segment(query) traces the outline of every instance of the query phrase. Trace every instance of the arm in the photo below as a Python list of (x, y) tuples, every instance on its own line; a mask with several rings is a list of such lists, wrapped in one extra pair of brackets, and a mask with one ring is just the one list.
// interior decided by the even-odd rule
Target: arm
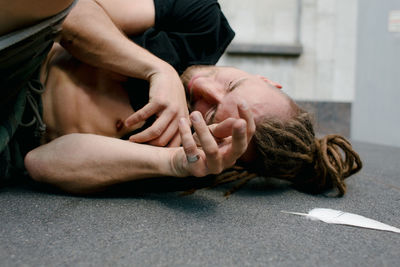
[[(136, 36), (133, 40), (153, 53), (166, 61), (174, 67), (179, 73), (183, 73), (186, 68), (192, 65), (214, 65), (222, 55), (226, 48), (233, 38), (234, 34), (221, 10), (217, 0), (154, 0), (155, 10), (155, 19), (154, 28), (147, 31), (142, 35)], [(131, 140), (137, 142), (147, 142), (151, 140), (157, 135), (154, 127), (151, 127), (131, 137)], [(126, 121), (129, 124), (134, 124), (149, 118), (147, 117), (152, 114), (144, 109), (129, 117)], [(150, 141), (149, 144), (160, 145), (164, 145), (163, 141), (154, 143)], [(133, 10), (131, 18), (133, 25), (135, 16)]]
[[(81, 0), (66, 19), (63, 25), (62, 36), (60, 42), (71, 54), (85, 63), (116, 72), (123, 75), (149, 81), (150, 89), (149, 104), (137, 112), (136, 118), (143, 121), (154, 115), (158, 118), (148, 130), (149, 135), (142, 142), (152, 141), (153, 145), (164, 146), (168, 144), (179, 145), (178, 117), (188, 117), (188, 113), (184, 89), (177, 73), (171, 65), (136, 44), (127, 38), (122, 31), (129, 33), (140, 33), (154, 24), (154, 5), (152, 0), (137, 1), (123, 0), (112, 1), (108, 0)], [(138, 122), (127, 121), (126, 124), (128, 127)], [(137, 15), (139, 9), (141, 15)], [(136, 19), (127, 19), (132, 17)]]
[[(134, 180), (160, 176), (174, 176), (179, 177), (194, 176), (201, 177), (210, 174), (216, 174), (233, 165), (236, 161), (245, 151), (255, 129), (254, 120), (250, 110), (239, 107), (241, 119), (231, 119), (210, 130), (199, 112), (192, 113), (191, 117), (201, 148), (196, 143), (192, 135), (188, 122), (183, 117), (180, 121), (179, 129), (183, 147), (168, 148), (132, 143), (119, 139), (89, 134), (72, 134), (63, 136), (52, 141), (29, 152), (25, 158), (25, 166), (33, 179), (42, 182), (54, 185), (66, 191), (74, 193), (88, 193), (101, 190), (110, 185)], [(187, 156), (193, 156), (199, 154), (199, 160), (191, 163), (187, 161)], [(225, 141), (219, 143), (215, 141), (214, 134)]]
[[(98, 1), (92, 0), (80, 0), (68, 16), (63, 24), (63, 29), (60, 42), (73, 56), (88, 64), (103, 68), (131, 77), (147, 80), (156, 72), (165, 71), (171, 71), (169, 64), (160, 59), (141, 47), (129, 40), (122, 31), (123, 29), (127, 30), (126, 24), (138, 26), (135, 29), (138, 33), (150, 27), (154, 24), (154, 7), (151, 0), (141, 1), (136, 1), (122, 0), (112, 1), (102, 0)], [(123, 13), (119, 16), (117, 11), (124, 12), (137, 9), (142, 11), (141, 19), (133, 22), (126, 23), (126, 17), (129, 17)]]
[[(221, 10), (217, 0), (95, 0), (82, 0), (68, 18), (64, 28), (64, 40), (73, 40), (75, 34), (91, 34), (90, 38), (86, 38), (80, 45), (92, 44), (96, 45), (104, 37), (95, 35), (92, 29), (96, 26), (101, 32), (108, 20), (121, 32), (158, 57), (172, 65), (180, 74), (191, 65), (212, 65), (216, 63), (235, 35)], [(93, 16), (96, 12), (99, 16), (103, 12), (102, 25), (91, 25), (87, 26), (87, 22), (94, 22), (98, 24), (99, 19)], [(81, 25), (85, 25), (85, 29), (81, 29)], [(114, 37), (118, 37), (119, 31)]]
[[(88, 193), (101, 190), (113, 184), (149, 177), (163, 176), (173, 176), (169, 161), (171, 152), (171, 149), (132, 143), (119, 139), (89, 134), (69, 134), (56, 139), (49, 143), (39, 147), (29, 152), (25, 158), (25, 165), (31, 177), (40, 182), (52, 184), (66, 191), (74, 193)], [(172, 149), (177, 150), (180, 148), (173, 148)]]

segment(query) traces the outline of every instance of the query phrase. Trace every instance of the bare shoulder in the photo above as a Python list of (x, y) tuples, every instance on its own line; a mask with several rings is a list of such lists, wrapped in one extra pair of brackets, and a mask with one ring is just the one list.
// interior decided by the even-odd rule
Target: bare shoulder
[(35, 1), (27, 0), (14, 0), (12, 1), (0, 0), (0, 36), (23, 27), (29, 26), (39, 21), (52, 16), (60, 12), (65, 9), (72, 4), (73, 0), (39, 0)]

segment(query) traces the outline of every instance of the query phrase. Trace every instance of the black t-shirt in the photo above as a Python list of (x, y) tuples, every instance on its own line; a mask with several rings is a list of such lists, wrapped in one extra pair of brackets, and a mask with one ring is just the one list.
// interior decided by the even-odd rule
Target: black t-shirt
[(131, 38), (134, 42), (150, 51), (155, 55), (172, 65), (180, 75), (188, 67), (192, 65), (214, 65), (219, 59), (227, 47), (234, 37), (234, 33), (229, 25), (216, 0), (154, 0), (156, 14), (154, 27), (146, 31), (143, 35)]
[[(186, 68), (192, 65), (215, 65), (233, 38), (235, 34), (221, 10), (217, 0), (154, 0), (155, 8), (155, 26), (149, 29), (140, 36), (130, 36), (130, 39), (173, 66), (178, 73), (182, 74)], [(135, 79), (130, 79), (126, 88), (135, 88), (135, 90), (128, 90), (131, 104), (134, 110), (138, 110), (148, 103), (149, 94), (147, 81)], [(143, 127), (136, 131), (141, 131), (151, 125), (153, 120), (149, 119)]]

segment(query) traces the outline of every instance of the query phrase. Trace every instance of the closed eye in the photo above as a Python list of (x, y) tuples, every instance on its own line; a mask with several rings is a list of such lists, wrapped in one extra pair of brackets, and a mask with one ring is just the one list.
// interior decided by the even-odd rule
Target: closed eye
[(233, 85), (230, 85), (234, 82), (232, 80), (229, 85), (228, 92), (232, 92), (235, 89), (245, 81), (249, 78), (242, 78), (240, 79), (236, 81), (235, 81)]
[[(234, 90), (245, 81), (248, 79), (246, 78), (242, 78), (236, 81), (232, 80), (228, 85), (227, 93), (231, 92)], [(214, 123), (215, 116), (218, 110), (219, 105), (216, 106), (210, 110), (206, 116), (206, 121), (207, 121), (209, 125), (213, 123)], [(207, 120), (207, 117), (209, 117), (209, 120)]]

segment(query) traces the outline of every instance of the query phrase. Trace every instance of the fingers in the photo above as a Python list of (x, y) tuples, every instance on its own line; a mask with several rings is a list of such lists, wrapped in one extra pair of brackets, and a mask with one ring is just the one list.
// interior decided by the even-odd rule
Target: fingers
[[(130, 137), (129, 140), (134, 142), (141, 143), (148, 142), (157, 138), (161, 136), (169, 125), (173, 117), (172, 113), (167, 112), (163, 112), (160, 117), (158, 117), (156, 121), (150, 127), (143, 131)], [(171, 138), (175, 132), (177, 127), (174, 123), (175, 131), (171, 131), (165, 136)], [(167, 144), (169, 140), (170, 139), (168, 139), (165, 144)]]
[[(194, 111), (190, 116), (193, 126), (197, 134), (197, 136), (200, 142), (207, 159), (207, 166), (210, 172), (216, 174), (222, 171), (224, 166), (221, 164), (222, 160), (222, 156), (219, 152), (219, 147), (215, 140), (201, 115), (198, 111)], [(192, 138), (194, 146), (196, 144)]]
[(179, 131), (179, 128), (177, 132), (168, 145), (168, 147), (177, 147), (181, 145), (181, 139)]
[(247, 136), (247, 143), (249, 143), (251, 139), (255, 132), (256, 128), (254, 117), (252, 112), (245, 101), (242, 101), (238, 106), (239, 116), (246, 121), (247, 127), (246, 126), (247, 132), (246, 130)]
[(148, 103), (141, 109), (137, 111), (132, 115), (125, 120), (125, 124), (128, 128), (129, 127), (139, 122), (145, 121), (146, 120), (158, 112), (162, 109), (162, 107), (153, 103)]
[(148, 142), (148, 144), (156, 146), (160, 146), (163, 147), (167, 145), (176, 134), (180, 135), (179, 134), (178, 129), (178, 120), (177, 122), (174, 118), (168, 125), (165, 126), (167, 127), (162, 133), (160, 136)]
[(209, 128), (213, 136), (220, 139), (225, 138), (232, 135), (233, 126), (237, 119), (231, 118), (229, 118), (219, 123), (209, 125)]
[[(190, 157), (194, 157), (199, 154), (196, 143), (195, 142), (192, 136), (192, 134), (187, 119), (183, 118), (182, 117), (179, 121), (179, 127), (180, 137), (182, 142), (182, 146), (185, 152), (187, 158)], [(195, 162), (191, 163), (189, 164), (194, 164)]]
[[(220, 139), (225, 138), (232, 135), (233, 127), (234, 123), (238, 120), (234, 118), (227, 118), (227, 119), (219, 123), (209, 125), (209, 128), (212, 134), (215, 138)], [(254, 118), (253, 114), (244, 100), (243, 102), (238, 104), (238, 110), (240, 118), (244, 119), (246, 121), (247, 125), (247, 139), (249, 143), (256, 129), (255, 121)]]
[(237, 157), (238, 158), (246, 151), (247, 147), (247, 128), (246, 121), (242, 119), (238, 119), (233, 126), (232, 139), (232, 146), (231, 151), (232, 155), (230, 156), (236, 161)]
[[(188, 166), (188, 170), (192, 175), (199, 176), (203, 176), (209, 174), (216, 174), (220, 173), (225, 169), (234, 165), (236, 161), (247, 149), (247, 135), (248, 129), (246, 119), (228, 119), (216, 125), (212, 125), (212, 127), (208, 127), (199, 112), (195, 111), (190, 116), (191, 121), (196, 133), (192, 135), (188, 122), (185, 118), (180, 119), (179, 126), (183, 149), (185, 153)], [(229, 140), (229, 142), (218, 143), (212, 133), (212, 131), (217, 133), (224, 140)], [(245, 107), (242, 116), (251, 121), (252, 117), (246, 113)], [(201, 149), (198, 148), (198, 143), (200, 143)], [(197, 144), (195, 138), (199, 140)], [(224, 128), (228, 128), (229, 132)]]

